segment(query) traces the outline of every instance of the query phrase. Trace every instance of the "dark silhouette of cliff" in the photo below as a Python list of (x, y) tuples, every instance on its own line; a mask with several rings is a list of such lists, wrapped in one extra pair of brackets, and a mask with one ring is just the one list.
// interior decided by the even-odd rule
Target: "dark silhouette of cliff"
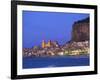
[(78, 21), (73, 24), (72, 31), (72, 37), (71, 42), (75, 41), (78, 42), (85, 41), (89, 41), (89, 34), (90, 36), (89, 32), (89, 28), (90, 24), (89, 23), (89, 16), (88, 18)]

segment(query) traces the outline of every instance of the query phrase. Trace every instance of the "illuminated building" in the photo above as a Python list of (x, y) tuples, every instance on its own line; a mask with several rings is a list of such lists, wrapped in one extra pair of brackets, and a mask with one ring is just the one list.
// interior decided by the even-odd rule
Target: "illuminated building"
[(51, 41), (47, 41), (49, 42), (47, 44), (43, 39), (42, 44), (42, 48), (51, 47)]

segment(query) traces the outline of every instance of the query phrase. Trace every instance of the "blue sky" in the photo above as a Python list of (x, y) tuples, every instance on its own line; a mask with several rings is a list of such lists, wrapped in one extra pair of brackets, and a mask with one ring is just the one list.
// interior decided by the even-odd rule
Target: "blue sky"
[(23, 17), (23, 30), (22, 34), (23, 38), (22, 43), (23, 41), (23, 47), (26, 48), (30, 48), (34, 46), (40, 46), (43, 39), (44, 40), (47, 42), (49, 40), (54, 41), (58, 41), (59, 44), (62, 45), (64, 44), (71, 39), (71, 36), (72, 26), (74, 22), (79, 20), (87, 18), (89, 15), (90, 14), (74, 13), (70, 13), (54, 12), (43, 12), (27, 11), (23, 11), (22, 15), (23, 13), (22, 19)]

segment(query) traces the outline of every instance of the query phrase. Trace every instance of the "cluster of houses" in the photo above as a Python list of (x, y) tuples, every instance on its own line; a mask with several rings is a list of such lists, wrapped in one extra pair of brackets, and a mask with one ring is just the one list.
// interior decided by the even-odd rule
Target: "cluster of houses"
[(46, 43), (43, 41), (41, 47), (36, 46), (32, 48), (24, 48), (23, 51), (23, 56), (37, 56), (35, 57), (40, 56), (56, 56), (71, 55), (88, 55), (90, 53), (89, 46), (89, 41), (79, 42), (75, 42), (67, 43), (64, 45), (60, 46), (57, 42), (53, 41), (48, 41), (50, 42)]

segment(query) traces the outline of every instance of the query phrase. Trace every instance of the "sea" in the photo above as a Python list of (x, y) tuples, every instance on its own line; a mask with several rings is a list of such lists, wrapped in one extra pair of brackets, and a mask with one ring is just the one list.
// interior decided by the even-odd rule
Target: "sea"
[(29, 57), (23, 57), (23, 69), (34, 68), (41, 68), (56, 67), (64, 67), (79, 66), (89, 66), (90, 62), (89, 59), (90, 61), (89, 56), (90, 55), (86, 56), (88, 55), (80, 55), (78, 56), (55, 56), (41, 57), (31, 57), (33, 56)]

